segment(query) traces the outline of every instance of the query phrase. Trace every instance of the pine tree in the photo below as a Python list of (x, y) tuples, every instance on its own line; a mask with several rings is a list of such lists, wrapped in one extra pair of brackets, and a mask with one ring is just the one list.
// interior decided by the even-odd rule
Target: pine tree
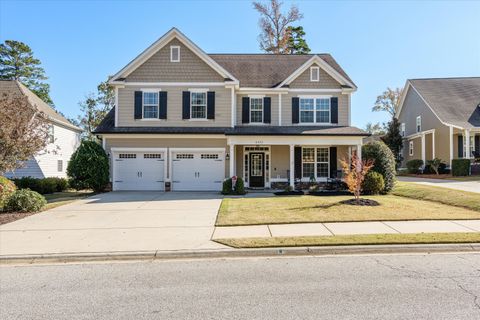
[(311, 51), (309, 47), (304, 38), (305, 37), (305, 33), (302, 26), (294, 27), (289, 26), (287, 29), (288, 36), (289, 34), (287, 45), (287, 52), (290, 54), (307, 54)]
[(400, 123), (397, 118), (393, 118), (387, 125), (387, 133), (381, 138), (384, 143), (389, 147), (393, 154), (394, 154), (397, 166), (398, 167), (403, 159), (401, 151), (403, 146), (403, 139), (400, 133)]
[(13, 40), (6, 40), (4, 44), (0, 44), (0, 79), (7, 80), (17, 80), (21, 82), (45, 102), (53, 107), (53, 102), (49, 95), (50, 89), (50, 85), (42, 81), (47, 79), (44, 69), (41, 67), (41, 63), (39, 59), (34, 58), (33, 52), (29, 46), (22, 42)]

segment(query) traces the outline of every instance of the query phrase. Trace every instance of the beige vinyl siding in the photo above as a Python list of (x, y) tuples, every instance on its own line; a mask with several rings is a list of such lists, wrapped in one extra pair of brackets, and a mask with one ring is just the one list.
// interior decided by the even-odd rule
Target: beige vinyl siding
[(322, 96), (327, 96), (338, 97), (338, 125), (345, 126), (349, 126), (349, 114), (350, 94), (342, 94), (338, 92), (334, 92), (317, 94), (309, 92), (302, 93), (302, 92), (291, 92), (285, 95), (282, 95), (282, 125), (288, 126), (290, 125), (294, 125), (292, 122), (292, 98), (302, 96), (313, 96), (317, 95)]
[[(268, 94), (264, 96), (266, 97), (270, 97), (271, 99), (271, 123), (266, 125), (278, 126), (278, 119), (279, 115), (278, 108), (278, 94), (274, 94), (272, 95)], [(244, 97), (248, 97), (249, 95), (248, 94), (237, 94), (236, 98), (237, 103), (236, 114), (236, 125), (250, 125), (247, 123), (242, 123), (242, 98)], [(250, 96), (263, 96), (262, 95), (255, 95), (250, 95)]]
[[(421, 144), (421, 137), (417, 137), (419, 138), (409, 139), (411, 140), (405, 140), (407, 141), (404, 149), (405, 153), (405, 161), (408, 161), (414, 159), (422, 159), (421, 152), (422, 145)], [(413, 143), (413, 151), (414, 151), (412, 156), (410, 156), (409, 151), (409, 142), (412, 141)]]
[(148, 120), (134, 119), (134, 92), (143, 90), (140, 86), (130, 86), (118, 89), (119, 96), (118, 99), (119, 106), (118, 121), (118, 127), (127, 127), (131, 126), (140, 127), (182, 127), (186, 126), (197, 127), (231, 127), (231, 89), (227, 89), (223, 87), (210, 87), (206, 86), (202, 88), (215, 92), (215, 119), (202, 121), (192, 120), (182, 120), (182, 92), (191, 90), (191, 87), (165, 87), (160, 89), (167, 92), (167, 120)]
[(290, 83), (289, 88), (315, 89), (321, 88), (324, 89), (341, 89), (341, 84), (333, 78), (326, 72), (320, 67), (316, 64), (313, 65), (313, 67), (319, 67), (319, 81), (310, 81), (310, 67)]
[[(224, 78), (213, 69), (192, 51), (186, 47), (178, 39), (173, 39), (134, 71), (126, 77), (126, 82), (224, 82)], [(170, 46), (180, 46), (180, 62), (170, 62)]]
[[(194, 139), (190, 138), (154, 138), (121, 137), (117, 138), (108, 138), (106, 141), (105, 150), (110, 155), (109, 159), (112, 160), (111, 147), (137, 148), (225, 148), (225, 152), (229, 152), (226, 138), (207, 138), (203, 139), (197, 138)], [(225, 177), (229, 177), (229, 161), (225, 160)], [(169, 162), (167, 160), (165, 164), (170, 173), (170, 168), (168, 168)], [(112, 173), (110, 172), (110, 177)]]

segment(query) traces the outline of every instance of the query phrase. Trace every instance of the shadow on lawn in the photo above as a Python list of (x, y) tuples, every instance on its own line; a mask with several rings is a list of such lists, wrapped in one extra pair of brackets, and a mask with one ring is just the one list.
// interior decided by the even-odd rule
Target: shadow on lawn
[(342, 205), (342, 203), (338, 202), (334, 202), (336, 203), (323, 204), (311, 206), (297, 207), (288, 209), (288, 210), (297, 211), (309, 209), (328, 209), (337, 206)]

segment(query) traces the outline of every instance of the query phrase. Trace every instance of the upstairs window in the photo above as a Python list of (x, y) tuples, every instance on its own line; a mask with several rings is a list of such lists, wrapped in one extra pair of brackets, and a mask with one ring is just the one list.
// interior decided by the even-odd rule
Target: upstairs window
[(300, 98), (300, 104), (299, 108), (300, 116), (300, 123), (330, 123), (331, 121), (330, 98)]
[(263, 98), (250, 98), (250, 123), (263, 123)]
[(55, 139), (54, 134), (54, 127), (53, 125), (49, 125), (48, 130), (48, 139), (49, 143), (54, 143)]
[(158, 113), (159, 105), (158, 92), (143, 92), (143, 118), (146, 119), (158, 119)]
[(422, 131), (421, 126), (421, 116), (418, 116), (416, 119), (416, 131), (417, 133)]
[(319, 81), (319, 67), (311, 67), (310, 70), (310, 81), (317, 82)]
[(191, 119), (206, 119), (207, 117), (207, 93), (205, 92), (191, 92)]
[(171, 46), (170, 49), (170, 61), (173, 62), (180, 62), (180, 47), (178, 46)]
[(401, 123), (400, 128), (400, 133), (402, 137), (405, 137), (405, 123)]
[(409, 156), (413, 156), (414, 154), (414, 146), (413, 141), (410, 141), (409, 144)]

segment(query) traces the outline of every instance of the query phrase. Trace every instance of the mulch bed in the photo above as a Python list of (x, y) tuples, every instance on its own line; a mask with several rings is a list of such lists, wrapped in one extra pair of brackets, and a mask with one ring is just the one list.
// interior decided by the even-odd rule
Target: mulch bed
[(378, 206), (380, 205), (377, 201), (368, 199), (359, 199), (358, 201), (355, 199), (350, 199), (346, 200), (340, 201), (340, 203), (349, 205), (362, 206)]
[(0, 211), (0, 225), (9, 223), (17, 220), (22, 219), (31, 215), (36, 214), (34, 213), (1, 213)]
[(353, 194), (348, 191), (332, 190), (324, 190), (320, 191), (311, 191), (307, 194), (314, 196), (340, 196), (351, 195)]
[(275, 195), (280, 196), (285, 196), (300, 195), (304, 195), (304, 192), (302, 191), (281, 191), (279, 192), (274, 192)]

